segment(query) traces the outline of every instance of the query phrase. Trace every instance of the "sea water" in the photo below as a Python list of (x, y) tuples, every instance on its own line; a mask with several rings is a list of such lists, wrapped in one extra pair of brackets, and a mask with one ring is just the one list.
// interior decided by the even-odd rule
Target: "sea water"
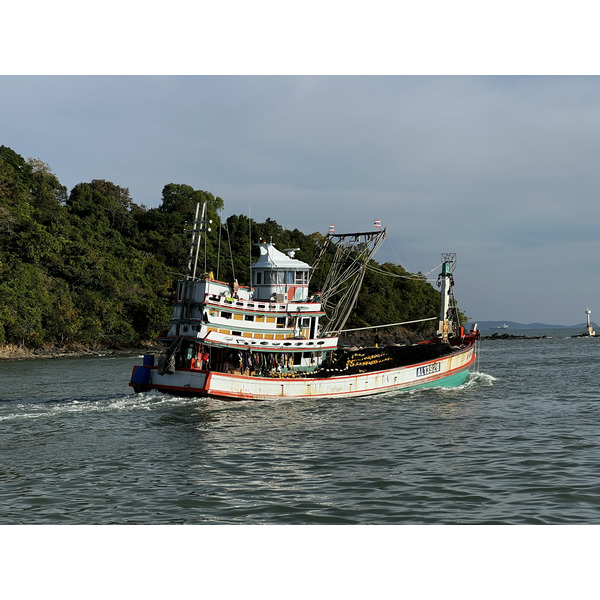
[(227, 402), (213, 399), (182, 398), (154, 393), (136, 394), (127, 386), (133, 365), (142, 363), (139, 356), (0, 361), (0, 524), (370, 524), (374, 525), (471, 524), (600, 524), (600, 394), (599, 390), (600, 338), (573, 338), (574, 330), (530, 331), (517, 333), (547, 338), (481, 340), (476, 364), (465, 384), (456, 388), (427, 389), (357, 398)]

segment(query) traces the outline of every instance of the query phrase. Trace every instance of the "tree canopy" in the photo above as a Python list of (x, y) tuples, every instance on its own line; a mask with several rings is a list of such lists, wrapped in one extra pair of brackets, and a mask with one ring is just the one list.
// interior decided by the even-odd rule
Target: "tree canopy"
[[(184, 184), (169, 183), (163, 187), (160, 207), (149, 209), (134, 202), (127, 188), (102, 179), (79, 183), (69, 193), (47, 164), (36, 158), (25, 159), (7, 146), (0, 147), (0, 342), (34, 348), (46, 345), (84, 344), (93, 345), (134, 345), (153, 339), (168, 323), (171, 311), (171, 300), (177, 281), (186, 270), (190, 241), (185, 225), (193, 220), (196, 202), (207, 201), (211, 232), (206, 239), (200, 269), (210, 271), (220, 280), (248, 284), (249, 265), (258, 259), (257, 239), (271, 239), (279, 249), (300, 248), (296, 256), (311, 265), (318, 255), (324, 236), (285, 229), (270, 218), (260, 224), (243, 215), (232, 215), (225, 221), (221, 221), (222, 199)], [(440, 296), (437, 290), (419, 278), (404, 279), (396, 276), (407, 274), (400, 266), (387, 263), (367, 272), (355, 312), (346, 327), (356, 327), (429, 317), (438, 313)], [(317, 271), (312, 280), (317, 290), (324, 277)], [(394, 277), (387, 277), (378, 271), (388, 271)]]

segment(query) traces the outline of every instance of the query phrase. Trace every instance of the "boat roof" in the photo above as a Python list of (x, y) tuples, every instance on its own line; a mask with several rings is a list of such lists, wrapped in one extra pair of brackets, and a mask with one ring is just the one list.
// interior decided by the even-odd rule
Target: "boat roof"
[(260, 241), (258, 245), (260, 250), (260, 256), (258, 260), (252, 267), (254, 269), (272, 269), (274, 268), (296, 270), (310, 270), (310, 266), (302, 261), (294, 258), (276, 249), (272, 243)]

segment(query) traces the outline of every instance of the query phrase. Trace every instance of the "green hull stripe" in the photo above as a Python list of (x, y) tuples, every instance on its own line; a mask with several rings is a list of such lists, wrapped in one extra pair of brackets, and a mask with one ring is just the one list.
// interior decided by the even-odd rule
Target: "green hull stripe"
[(465, 369), (449, 376), (432, 381), (426, 382), (421, 384), (413, 385), (403, 389), (412, 389), (430, 387), (453, 387), (461, 385), (466, 381), (469, 371), (468, 367)]

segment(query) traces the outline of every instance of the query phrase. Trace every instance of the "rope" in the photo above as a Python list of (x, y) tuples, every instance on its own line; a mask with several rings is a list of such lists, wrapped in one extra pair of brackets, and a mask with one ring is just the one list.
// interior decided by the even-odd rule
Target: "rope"
[[(382, 273), (393, 277), (403, 278), (410, 279), (422, 279), (417, 276), (412, 276), (396, 275), (388, 272), (382, 271)], [(390, 240), (386, 237), (386, 241), (390, 247), (395, 257), (398, 264), (402, 264), (396, 253), (394, 248), (391, 244)], [(444, 264), (441, 263), (423, 275), (426, 276), (425, 277), (434, 271), (440, 268)], [(371, 269), (375, 271), (377, 269)], [(431, 280), (434, 281), (436, 280)]]
[(404, 325), (421, 322), (429, 321), (438, 319), (438, 317), (431, 317), (433, 318), (428, 318), (410, 321), (382, 325), (365, 327), (349, 329), (341, 330), (337, 333), (343, 333), (353, 331), (382, 328), (385, 327), (390, 327)]
[(424, 282), (435, 283), (438, 279), (427, 279), (427, 275), (440, 268), (443, 263), (440, 264), (424, 274), (420, 275), (411, 274), (407, 275), (401, 275), (389, 272), (379, 268), (371, 265), (367, 265), (367, 268), (372, 271), (386, 276), (411, 280), (423, 281)]

